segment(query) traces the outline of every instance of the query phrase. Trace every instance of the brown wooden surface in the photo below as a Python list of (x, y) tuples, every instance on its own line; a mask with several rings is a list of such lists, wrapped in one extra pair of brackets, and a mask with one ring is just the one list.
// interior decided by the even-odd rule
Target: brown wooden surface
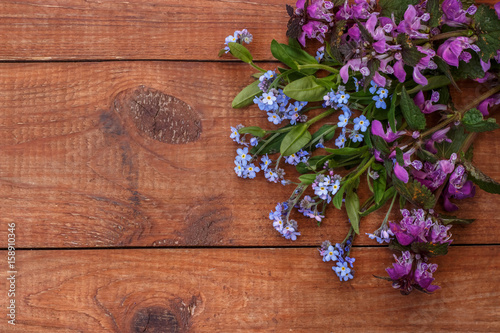
[(434, 295), (414, 294), (406, 298), (391, 289), (389, 282), (373, 278), (371, 274), (383, 275), (385, 267), (391, 263), (390, 251), (386, 249), (364, 248), (356, 251), (356, 279), (340, 284), (327, 263), (323, 263), (315, 249), (218, 249), (192, 250), (176, 249), (45, 251), (23, 251), (18, 253), (20, 274), (18, 278), (19, 322), (10, 332), (54, 333), (59, 332), (327, 332), (471, 332), (499, 332), (500, 282), (496, 274), (500, 268), (500, 247), (453, 247), (448, 255), (435, 260), (441, 265), (436, 275), (444, 289)]
[[(496, 332), (500, 330), (499, 271), (500, 234), (498, 230), (500, 197), (478, 190), (475, 198), (460, 202), (460, 217), (478, 219), (472, 225), (452, 228), (454, 243), (448, 255), (435, 260), (440, 265), (435, 277), (443, 289), (433, 295), (415, 294), (403, 297), (386, 282), (373, 278), (372, 274), (383, 275), (393, 259), (390, 251), (375, 244), (364, 233), (376, 230), (384, 216), (383, 211), (363, 219), (354, 250), (356, 279), (341, 284), (327, 263), (322, 262), (315, 248), (324, 240), (342, 241), (348, 228), (346, 213), (330, 209), (321, 228), (308, 219), (297, 216), (302, 234), (296, 243), (284, 239), (273, 229), (268, 214), (278, 201), (285, 201), (293, 188), (267, 183), (261, 174), (256, 180), (241, 180), (234, 175), (233, 162), (237, 145), (229, 140), (229, 128), (240, 123), (271, 128), (263, 112), (254, 107), (234, 111), (229, 106), (235, 94), (251, 81), (253, 70), (246, 65), (216, 58), (226, 36), (236, 29), (248, 28), (255, 38), (249, 47), (257, 60), (272, 60), (268, 45), (273, 38), (284, 42), (287, 17), (283, 1), (177, 1), (173, 0), (131, 1), (1, 1), (0, 5), (0, 62), (0, 103), (0, 247), (6, 249), (8, 223), (15, 221), (17, 254), (17, 326), (7, 325), (5, 283), (0, 286), (0, 332), (340, 332), (347, 331)], [(477, 136), (474, 162), (489, 175), (499, 181), (500, 131)], [(466, 81), (462, 93), (455, 93), (457, 104), (479, 95), (485, 87)], [(276, 69), (276, 62), (261, 62), (263, 68)], [(3, 278), (7, 277), (6, 261), (0, 264)], [(293, 168), (287, 168), (287, 175), (293, 175)]]

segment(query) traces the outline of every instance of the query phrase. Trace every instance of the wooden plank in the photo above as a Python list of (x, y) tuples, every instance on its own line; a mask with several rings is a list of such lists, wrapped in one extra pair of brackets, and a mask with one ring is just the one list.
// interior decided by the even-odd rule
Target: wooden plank
[[(500, 246), (483, 246), (479, 247), (452, 247), (449, 255), (435, 259), (439, 266), (435, 276), (442, 289), (431, 295), (415, 292), (405, 297), (391, 287), (389, 282), (374, 278), (372, 274), (385, 275), (385, 268), (393, 262), (387, 249), (365, 248), (355, 249), (356, 279), (341, 283), (331, 270), (331, 264), (322, 262), (315, 249), (165, 249), (22, 251), (17, 251), (16, 304), (16, 326), (8, 325), (5, 317), (0, 323), (1, 332), (188, 332), (261, 332), (265, 331), (324, 332), (339, 331), (366, 332), (368, 326), (371, 332), (451, 332), (496, 332), (500, 330), (500, 281), (497, 277), (500, 271)], [(7, 296), (0, 298), (0, 304), (5, 313)], [(1, 292), (5, 296), (7, 283), (2, 283)]]
[[(269, 46), (273, 38), (281, 42), (287, 41), (285, 35), (288, 18), (285, 8), (286, 3), (294, 5), (295, 1), (269, 0), (248, 1), (194, 0), (190, 1), (170, 0), (89, 1), (69, 0), (63, 2), (56, 0), (3, 0), (0, 6), (0, 60), (70, 60), (93, 59), (159, 59), (216, 60), (218, 52), (223, 46), (225, 37), (237, 30), (247, 28), (254, 36), (254, 42), (249, 46), (257, 60), (272, 60)], [(482, 0), (477, 2), (494, 4), (497, 0)]]
[(7, 0), (0, 3), (0, 41), (3, 46), (0, 50), (0, 60), (51, 60), (106, 59), (155, 59), (214, 60), (218, 59), (218, 52), (224, 45), (224, 39), (236, 30), (249, 29), (257, 42), (251, 46), (256, 59), (271, 59), (269, 45), (273, 38), (286, 41), (285, 33), (288, 16), (285, 9), (285, 2), (280, 0), (260, 1), (214, 1), (195, 0), (191, 1), (169, 0), (90, 1), (72, 0), (61, 2), (57, 0), (40, 1), (34, 0), (23, 1)]
[[(268, 215), (278, 201), (285, 201), (294, 189), (266, 182), (261, 174), (256, 180), (241, 180), (234, 175), (233, 162), (237, 145), (229, 140), (230, 126), (242, 122), (270, 127), (265, 115), (255, 107), (238, 110), (230, 109), (230, 100), (249, 80), (250, 70), (240, 64), (217, 64), (160, 62), (106, 63), (1, 64), (0, 69), (0, 136), (2, 155), (0, 162), (0, 207), (2, 224), (13, 221), (18, 224), (18, 246), (26, 248), (49, 247), (164, 246), (269, 246), (318, 245), (324, 240), (341, 241), (348, 229), (346, 214), (332, 208), (327, 213), (328, 218), (319, 229), (310, 219), (297, 216), (302, 234), (297, 243), (285, 240), (272, 228)], [(190, 106), (193, 119), (199, 117), (201, 129), (199, 136), (193, 131), (177, 138), (196, 141), (176, 144), (162, 142), (148, 136), (148, 126), (155, 127), (146, 116), (139, 119), (143, 122), (136, 122), (138, 104), (122, 93), (143, 85), (180, 99)], [(474, 199), (462, 200), (460, 215), (478, 220), (473, 225), (453, 228), (456, 243), (498, 243), (498, 207), (500, 198), (479, 191)], [(493, 178), (500, 179), (500, 171), (497, 166), (500, 143), (498, 130), (486, 141), (486, 133), (479, 136), (475, 150), (475, 159), (480, 167)], [(377, 229), (386, 212), (381, 212), (363, 220), (358, 244), (374, 244), (363, 234)], [(6, 228), (0, 228), (0, 246), (6, 244)], [(293, 175), (293, 168), (287, 168), (288, 175)], [(158, 140), (169, 141), (165, 135)], [(169, 112), (162, 109), (163, 116)]]

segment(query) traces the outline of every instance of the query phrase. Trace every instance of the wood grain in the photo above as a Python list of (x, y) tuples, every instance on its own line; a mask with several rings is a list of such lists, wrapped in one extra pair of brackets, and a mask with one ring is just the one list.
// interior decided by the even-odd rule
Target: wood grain
[(40, 1), (36, 0), (23, 1), (7, 0), (0, 3), (0, 38), (3, 46), (0, 50), (0, 60), (41, 60), (120, 59), (172, 59), (195, 60), (216, 60), (220, 49), (224, 47), (224, 39), (236, 30), (249, 29), (258, 43), (254, 43), (252, 51), (256, 59), (271, 59), (269, 45), (274, 37), (282, 42), (286, 41), (285, 33), (288, 16), (285, 9), (286, 1), (279, 0), (261, 1), (248, 1), (194, 0), (190, 1), (170, 0), (153, 0), (149, 1), (135, 0), (124, 1), (72, 0), (62, 2), (57, 0)]
[[(319, 229), (310, 219), (297, 216), (302, 234), (297, 244), (283, 239), (272, 228), (268, 215), (278, 201), (285, 201), (294, 188), (267, 183), (261, 174), (256, 180), (242, 180), (234, 175), (233, 162), (237, 145), (229, 139), (230, 127), (242, 122), (271, 128), (264, 113), (253, 107), (237, 110), (230, 109), (230, 100), (250, 79), (251, 70), (241, 64), (217, 64), (162, 62), (105, 63), (0, 64), (0, 130), (0, 199), (1, 221), (18, 223), (18, 246), (26, 248), (49, 247), (171, 246), (271, 246), (318, 245), (325, 239), (342, 240), (348, 228), (346, 214), (332, 208), (327, 213), (328, 218)], [(200, 120), (200, 137), (191, 142), (173, 144), (156, 140), (139, 128), (140, 121), (136, 119), (137, 98), (148, 98), (134, 93), (140, 85), (151, 88), (183, 101)], [(477, 197), (460, 202), (462, 216), (478, 220), (471, 226), (454, 228), (455, 243), (499, 243), (498, 233), (491, 232), (500, 221), (498, 213), (500, 198), (478, 190)], [(499, 130), (486, 141), (484, 133), (478, 138), (475, 150), (475, 162), (494, 179), (500, 179), (500, 171), (497, 166), (500, 149)], [(377, 229), (386, 212), (379, 212), (363, 220), (358, 244), (374, 244), (363, 234)], [(0, 245), (5, 246), (5, 228), (0, 228)], [(472, 87), (465, 87), (468, 95), (476, 93)], [(288, 167), (287, 172), (291, 178), (295, 171)], [(166, 113), (160, 113), (160, 119), (166, 119)], [(263, 64), (271, 69), (274, 64)]]
[[(393, 262), (388, 249), (364, 248), (354, 250), (356, 275), (354, 280), (341, 283), (331, 269), (331, 264), (322, 262), (315, 249), (150, 249), (54, 251), (18, 251), (17, 256), (19, 274), (16, 287), (17, 323), (15, 327), (7, 326), (7, 320), (0, 320), (0, 332), (88, 332), (282, 332), (290, 330), (297, 332), (366, 332), (368, 326), (370, 332), (494, 332), (500, 330), (500, 282), (497, 277), (500, 270), (500, 246), (495, 246), (451, 247), (449, 255), (436, 259), (439, 266), (435, 276), (442, 288), (432, 296), (416, 292), (404, 297), (391, 287), (389, 282), (374, 278), (372, 274), (385, 275), (385, 268)], [(6, 297), (1, 297), (0, 304), (4, 309)], [(3, 283), (1, 294), (6, 294)]]
[[(187, 2), (179, 0), (132, 0), (124, 1), (78, 0), (3, 0), (0, 4), (0, 60), (30, 60), (49, 61), (54, 60), (127, 59), (217, 60), (219, 51), (223, 46), (225, 37), (237, 30), (246, 28), (254, 35), (254, 41), (249, 47), (256, 60), (273, 60), (269, 47), (273, 38), (284, 43), (287, 39), (285, 35), (288, 18), (285, 8), (286, 4), (295, 5), (295, 1), (273, 0), (246, 1), (242, 0), (192, 0)], [(494, 4), (497, 0), (482, 0), (478, 3)], [(223, 59), (233, 59), (229, 55)]]

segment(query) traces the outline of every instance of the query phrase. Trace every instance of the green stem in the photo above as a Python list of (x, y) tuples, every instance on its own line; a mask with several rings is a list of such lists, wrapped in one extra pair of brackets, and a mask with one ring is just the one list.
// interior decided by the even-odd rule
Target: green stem
[(318, 142), (321, 138), (334, 131), (337, 129), (337, 125), (334, 125), (333, 127), (325, 131), (324, 133), (313, 140), (312, 140), (308, 146), (312, 147), (316, 142)]
[(306, 123), (308, 127), (318, 121), (332, 114), (338, 110), (332, 109), (331, 109), (327, 111), (322, 113), (306, 122)]
[(339, 70), (332, 67), (320, 64), (307, 64), (303, 65), (298, 65), (297, 68), (299, 71), (303, 69), (321, 69), (334, 73), (338, 74), (339, 72)]
[(397, 192), (396, 192), (393, 197), (391, 204), (389, 208), (381, 226), (381, 228), (385, 226), (388, 220), (390, 213), (392, 210), (397, 194)]
[(253, 62), (248, 63), (254, 68), (264, 73), (268, 71), (258, 66)]
[(280, 135), (280, 133), (276, 133), (267, 140), (266, 141), (259, 149), (254, 155), (254, 156), (258, 156), (259, 153), (271, 142), (278, 136)]
[(477, 98), (473, 100), (460, 109), (455, 114), (444, 121), (438, 124), (432, 128), (422, 133), (420, 137), (423, 138), (429, 135), (455, 121), (460, 120), (461, 116), (466, 112), (477, 105), (484, 100), (499, 92), (500, 92), (500, 85), (499, 85), (489, 90)]
[(356, 179), (360, 176), (372, 165), (375, 160), (375, 156), (372, 156), (366, 163), (354, 176), (349, 178), (348, 182), (349, 182)]
[(432, 37), (428, 40), (432, 41), (444, 39), (447, 39), (451, 37), (467, 36), (469, 37), (473, 35), (475, 33), (471, 30), (456, 30), (458, 31), (453, 31), (439, 34)]

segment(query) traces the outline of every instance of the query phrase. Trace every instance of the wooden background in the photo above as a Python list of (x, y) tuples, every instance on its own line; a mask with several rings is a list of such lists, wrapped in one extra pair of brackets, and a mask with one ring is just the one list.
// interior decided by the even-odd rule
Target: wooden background
[[(415, 294), (405, 297), (392, 290), (388, 282), (373, 278), (371, 274), (382, 275), (393, 260), (391, 252), (363, 235), (378, 228), (384, 212), (362, 219), (361, 234), (355, 241), (355, 279), (341, 284), (327, 263), (322, 262), (316, 249), (323, 240), (341, 241), (348, 228), (346, 213), (330, 209), (326, 220), (320, 228), (308, 219), (300, 219), (301, 237), (295, 243), (282, 239), (266, 217), (277, 201), (285, 201), (292, 188), (270, 184), (260, 175), (255, 181), (239, 179), (232, 172), (236, 146), (229, 138), (230, 126), (268, 123), (255, 106), (236, 111), (229, 106), (236, 93), (250, 82), (251, 67), (217, 56), (225, 37), (237, 29), (247, 28), (255, 36), (250, 48), (262, 68), (276, 69), (269, 50), (271, 40), (285, 41), (286, 22), (285, 1), (133, 0), (127, 1), (87, 0), (3, 0), (0, 4), (0, 243), (2, 250), (0, 302), (0, 332), (316, 332), (459, 331), (500, 332), (500, 213), (500, 198), (479, 190), (475, 198), (462, 201), (460, 215), (478, 220), (470, 226), (452, 228), (454, 242), (448, 255), (435, 260), (440, 266), (435, 276), (442, 289), (433, 295)], [(6, 260), (7, 224), (15, 221), (17, 246), (16, 326), (7, 325), (7, 264)], [(500, 131), (480, 135), (475, 146), (475, 164), (499, 181)], [(470, 81), (458, 97), (467, 100), (481, 93), (484, 88)]]

